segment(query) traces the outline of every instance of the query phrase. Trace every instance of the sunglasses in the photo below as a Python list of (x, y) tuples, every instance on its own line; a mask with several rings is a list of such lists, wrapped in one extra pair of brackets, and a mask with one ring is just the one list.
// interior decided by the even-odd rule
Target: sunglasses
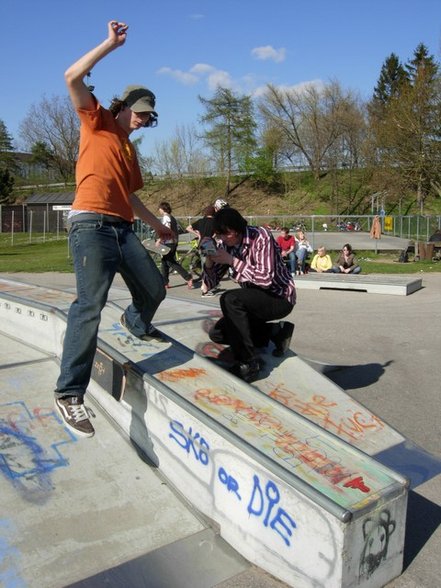
[(157, 126), (158, 124), (158, 116), (153, 114), (154, 113), (149, 113), (149, 118), (144, 125), (145, 128), (153, 128)]

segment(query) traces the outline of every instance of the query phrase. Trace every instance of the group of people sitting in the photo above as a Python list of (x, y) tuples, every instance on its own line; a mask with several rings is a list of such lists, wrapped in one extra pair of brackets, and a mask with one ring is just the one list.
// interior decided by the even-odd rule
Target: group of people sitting
[(309, 270), (310, 272), (325, 273), (334, 273), (357, 274), (361, 272), (361, 269), (351, 245), (347, 242), (341, 250), (334, 264), (324, 245), (317, 248), (317, 252), (312, 259)]
[(276, 240), (281, 250), (283, 258), (288, 262), (292, 275), (303, 275), (306, 271), (306, 263), (308, 255), (313, 252), (313, 249), (306, 237), (305, 233), (301, 230), (298, 231), (295, 236), (291, 234), (289, 228), (283, 227), (280, 234)]
[(334, 264), (324, 245), (317, 248), (317, 252), (313, 257), (311, 263), (307, 265), (308, 256), (314, 251), (303, 230), (299, 230), (295, 235), (290, 234), (289, 228), (284, 227), (276, 240), (281, 250), (282, 258), (288, 263), (292, 275), (302, 275), (308, 272), (319, 273), (347, 273), (357, 274), (361, 272), (361, 268), (358, 264), (355, 254), (350, 244), (346, 243), (341, 250)]

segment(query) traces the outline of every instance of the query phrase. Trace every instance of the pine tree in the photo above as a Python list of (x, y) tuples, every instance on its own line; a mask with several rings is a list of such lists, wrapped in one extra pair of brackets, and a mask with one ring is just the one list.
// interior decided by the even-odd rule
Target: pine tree
[(254, 134), (256, 126), (251, 99), (249, 96), (240, 96), (226, 88), (219, 87), (212, 99), (205, 99), (199, 95), (199, 99), (206, 109), (206, 114), (201, 117), (201, 122), (209, 127), (202, 136), (215, 156), (218, 170), (227, 175), (226, 188), (226, 195), (231, 191), (231, 178), (234, 168), (242, 172), (246, 167), (246, 163), (254, 153), (256, 142)]
[(14, 180), (13, 176), (16, 170), (16, 163), (14, 157), (13, 150), (14, 150), (12, 137), (10, 135), (4, 122), (0, 119), (0, 203), (8, 202), (11, 196), (14, 184)]
[(412, 59), (402, 69), (396, 57), (390, 57), (383, 67), (369, 110), (371, 117), (371, 126), (375, 139), (377, 161), (387, 175), (389, 187), (395, 184), (397, 191), (415, 197), (422, 214), (426, 199), (435, 191), (434, 186), (438, 184), (441, 176), (441, 82), (438, 65), (425, 46), (421, 43), (416, 49)]
[(400, 62), (398, 56), (392, 53), (385, 61), (382, 67), (377, 84), (374, 90), (373, 99), (374, 103), (379, 103), (383, 105), (387, 104), (392, 98), (398, 96), (401, 90), (408, 80), (408, 77), (404, 68)]
[(436, 63), (433, 55), (429, 55), (428, 49), (424, 44), (420, 43), (415, 50), (414, 53), (413, 59), (408, 61), (406, 68), (408, 77), (414, 86), (422, 77), (425, 84), (430, 84), (434, 83), (439, 73), (439, 65)]

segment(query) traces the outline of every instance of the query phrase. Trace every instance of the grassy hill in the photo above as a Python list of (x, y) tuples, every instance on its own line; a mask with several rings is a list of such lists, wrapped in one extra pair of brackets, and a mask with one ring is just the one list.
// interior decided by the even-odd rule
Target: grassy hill
[[(388, 214), (399, 214), (398, 200), (394, 201), (388, 186), (381, 185), (378, 179), (371, 176), (364, 170), (349, 171), (341, 170), (323, 175), (316, 181), (310, 172), (293, 172), (282, 174), (278, 183), (270, 187), (263, 187), (250, 179), (235, 177), (232, 181), (232, 191), (226, 196), (226, 178), (160, 179), (151, 178), (141, 193), (141, 198), (156, 213), (160, 201), (168, 201), (171, 205), (175, 216), (199, 216), (204, 208), (220, 196), (245, 215), (271, 216), (284, 215), (362, 215), (371, 213), (372, 195), (379, 192), (385, 192), (385, 206)], [(420, 214), (415, 200), (411, 194), (408, 199), (402, 197), (400, 205), (402, 214)], [(434, 199), (426, 203), (425, 214), (441, 214), (441, 199)]]

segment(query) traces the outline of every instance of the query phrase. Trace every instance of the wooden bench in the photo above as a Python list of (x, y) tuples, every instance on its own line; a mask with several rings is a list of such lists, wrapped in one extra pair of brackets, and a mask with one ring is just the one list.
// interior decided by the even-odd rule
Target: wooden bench
[(345, 274), (313, 273), (295, 277), (295, 284), (298, 289), (328, 289), (351, 290), (361, 291), (376, 294), (408, 295), (422, 288), (422, 279), (399, 276), (377, 275), (365, 275), (361, 274), (355, 275)]

